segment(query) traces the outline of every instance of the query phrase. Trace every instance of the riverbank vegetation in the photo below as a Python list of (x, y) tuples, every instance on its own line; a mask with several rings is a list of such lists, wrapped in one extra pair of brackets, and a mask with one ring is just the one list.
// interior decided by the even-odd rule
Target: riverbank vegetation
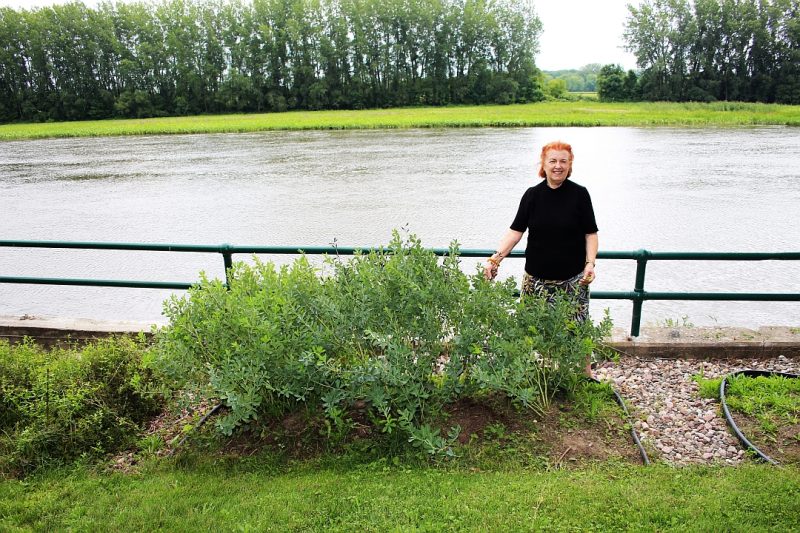
[(597, 76), (597, 87), (600, 97), (608, 100), (733, 101), (752, 101), (800, 104), (800, 28), (797, 0), (747, 0), (731, 1), (709, 0), (645, 0), (636, 5), (629, 5), (624, 37), (626, 48), (635, 55), (640, 71), (624, 73), (621, 68), (608, 64)]
[(513, 127), (558, 126), (581, 127), (609, 126), (644, 127), (672, 126), (677, 127), (696, 126), (729, 127), (763, 125), (800, 126), (800, 106), (719, 102), (710, 104), (690, 103), (609, 103), (581, 100), (569, 102), (546, 102), (522, 105), (384, 109), (380, 110), (292, 112), (257, 114), (215, 115), (144, 119), (126, 119), (76, 122), (0, 125), (0, 140), (125, 135), (212, 133), (240, 133), (275, 130), (306, 130), (459, 127)]
[(19, 121), (76, 120), (122, 117), (135, 118), (232, 112), (378, 108), (404, 106), (528, 102), (544, 99), (534, 57), (542, 27), (530, 3), (511, 0), (466, 3), (455, 0), (368, 0), (356, 2), (341, 0), (245, 1), (159, 0), (148, 2), (101, 3), (96, 9), (77, 2), (19, 11), (0, 7), (0, 122)]
[(625, 72), (617, 65), (587, 65), (578, 71), (540, 72), (534, 61), (543, 28), (532, 3), (509, 0), (464, 3), (457, 0), (339, 0), (247, 1), (157, 0), (119, 3), (105, 2), (94, 8), (79, 2), (22, 10), (0, 7), (0, 123), (320, 110), (379, 109), (405, 107), (528, 103), (563, 97), (566, 91), (598, 91), (601, 100), (692, 101), (737, 101), (800, 104), (800, 33), (795, 0), (702, 0), (645, 1), (629, 8), (623, 45), (635, 54), (640, 70)]
[(567, 90), (571, 93), (587, 93), (596, 95), (597, 87), (597, 77), (603, 65), (599, 64), (588, 64), (578, 69), (568, 69), (553, 71), (543, 71), (546, 83), (554, 79), (563, 81)]

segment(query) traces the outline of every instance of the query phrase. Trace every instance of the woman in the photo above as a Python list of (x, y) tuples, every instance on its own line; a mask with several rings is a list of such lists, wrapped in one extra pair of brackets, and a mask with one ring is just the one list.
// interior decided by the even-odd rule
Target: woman
[[(522, 238), (524, 231), (528, 231), (525, 270), (522, 286), (522, 294), (535, 294), (550, 299), (559, 290), (576, 296), (579, 304), (578, 320), (583, 321), (588, 318), (589, 286), (595, 279), (595, 261), (598, 249), (598, 230), (589, 193), (584, 187), (568, 180), (572, 172), (573, 153), (570, 145), (556, 140), (544, 146), (541, 151), (539, 176), (545, 180), (528, 189), (522, 197), (517, 214), (509, 230), (503, 237), (497, 250), (487, 261), (484, 272), (487, 279), (495, 279), (500, 264)], [(592, 375), (587, 363), (586, 373)]]

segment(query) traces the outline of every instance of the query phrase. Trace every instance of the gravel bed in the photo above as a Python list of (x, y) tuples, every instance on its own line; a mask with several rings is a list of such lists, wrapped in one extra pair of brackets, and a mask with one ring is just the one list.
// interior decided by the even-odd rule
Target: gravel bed
[(783, 357), (772, 359), (720, 359), (698, 360), (676, 359), (641, 359), (623, 355), (618, 362), (604, 362), (595, 369), (595, 376), (598, 380), (610, 382), (625, 400), (643, 444), (649, 451), (654, 449), (659, 457), (650, 457), (675, 465), (702, 464), (737, 464), (745, 460), (745, 451), (734, 435), (729, 431), (718, 401), (699, 397), (698, 386), (691, 378), (700, 373), (707, 379), (717, 378), (738, 370), (765, 370), (800, 374), (800, 360)]

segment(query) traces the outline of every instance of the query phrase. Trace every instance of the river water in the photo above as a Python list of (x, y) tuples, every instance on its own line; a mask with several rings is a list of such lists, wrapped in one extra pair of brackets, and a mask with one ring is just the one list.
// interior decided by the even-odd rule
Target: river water
[[(465, 248), (494, 248), (512, 220), (522, 193), (536, 182), (538, 148), (553, 138), (572, 142), (576, 156), (572, 179), (588, 188), (594, 201), (602, 250), (703, 251), (800, 251), (800, 128), (762, 127), (733, 129), (551, 128), (301, 132), (38, 140), (0, 143), (0, 239), (259, 245), (315, 245), (372, 246), (387, 243), (394, 228), (405, 228), (419, 236), (426, 247), (446, 247), (454, 238)], [(20, 249), (0, 248), (0, 275), (180, 281), (194, 281), (202, 269), (212, 276), (222, 276), (222, 260), (215, 254)], [(70, 316), (100, 319), (162, 321), (161, 302), (173, 291), (0, 284), (0, 315)], [(659, 262), (649, 262), (646, 289), (656, 291), (798, 292), (797, 262)], [(800, 303), (646, 301), (642, 324), (673, 322), (700, 325), (800, 325)], [(599, 261), (594, 290), (632, 290), (635, 266), (632, 261)], [(594, 300), (591, 313), (597, 317), (608, 306), (617, 326), (629, 326), (631, 302)], [(520, 277), (523, 264), (521, 260), (504, 262), (502, 274)], [(474, 269), (474, 261), (464, 260), (464, 269)]]

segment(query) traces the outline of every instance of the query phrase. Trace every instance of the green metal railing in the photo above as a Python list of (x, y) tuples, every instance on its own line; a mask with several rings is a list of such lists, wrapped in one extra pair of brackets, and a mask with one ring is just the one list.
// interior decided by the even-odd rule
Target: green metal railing
[[(660, 252), (638, 251), (602, 251), (598, 253), (598, 259), (621, 260), (635, 260), (637, 265), (633, 291), (592, 291), (592, 299), (616, 299), (631, 300), (633, 304), (630, 335), (639, 336), (643, 301), (648, 300), (671, 300), (738, 301), (800, 301), (800, 293), (746, 293), (650, 292), (644, 290), (647, 261), (667, 260), (674, 261), (771, 261), (800, 260), (800, 252), (772, 253)], [(368, 252), (371, 248), (330, 246), (236, 246), (228, 244), (211, 245), (156, 244), (43, 241), (0, 240), (0, 247), (49, 248), (60, 249), (113, 250), (209, 253), (222, 254), (226, 277), (226, 285), (230, 283), (229, 275), (233, 254), (297, 254), (304, 253), (309, 255), (328, 254), (352, 255), (358, 251)], [(197, 282), (149, 281), (0, 276), (0, 283), (119, 287), (169, 289), (188, 289)], [(459, 251), (461, 257), (488, 257), (494, 251), (483, 249), (464, 249)], [(442, 256), (449, 254), (449, 249), (436, 248), (431, 250), (437, 255)], [(514, 258), (524, 258), (524, 251), (514, 251), (508, 256)]]

